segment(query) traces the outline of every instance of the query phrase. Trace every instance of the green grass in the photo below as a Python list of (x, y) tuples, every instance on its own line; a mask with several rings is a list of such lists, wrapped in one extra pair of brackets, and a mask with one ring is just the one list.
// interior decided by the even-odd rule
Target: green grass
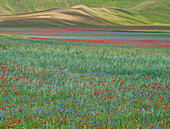
[(109, 6), (109, 8), (111, 4), (113, 6), (111, 7), (115, 7), (127, 9), (135, 6), (143, 2), (143, 1), (147, 1), (145, 0), (113, 0), (112, 2), (108, 1), (106, 3), (106, 7)]
[(11, 38), (22, 39), (29, 38), (27, 36), (17, 35), (5, 34), (0, 34), (0, 38)]
[(0, 48), (6, 49), (0, 51), (0, 72), (3, 76), (1, 78), (2, 82), (0, 85), (0, 98), (1, 102), (0, 115), (0, 127), (3, 126), (6, 128), (9, 126), (14, 126), (18, 129), (27, 128), (35, 129), (46, 128), (68, 128), (79, 129), (83, 128), (83, 124), (88, 124), (88, 128), (97, 127), (115, 129), (144, 127), (147, 126), (157, 128), (169, 128), (168, 122), (169, 118), (169, 103), (169, 76), (168, 65), (170, 58), (169, 56), (170, 52), (168, 48), (151, 48), (119, 47), (114, 45), (61, 41), (18, 39), (0, 39)]

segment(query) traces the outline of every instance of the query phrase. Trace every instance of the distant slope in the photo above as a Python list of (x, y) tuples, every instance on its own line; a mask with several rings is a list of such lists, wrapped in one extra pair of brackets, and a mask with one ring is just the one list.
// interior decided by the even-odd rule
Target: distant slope
[(133, 8), (130, 9), (133, 11), (134, 11), (138, 12), (147, 19), (154, 23), (155, 24), (170, 24), (170, 0), (150, 0), (146, 1), (138, 5), (133, 7)]
[(59, 7), (70, 7), (81, 4), (85, 5), (89, 7), (114, 7), (125, 8), (129, 8), (139, 4), (147, 0), (0, 0), (0, 10), (1, 14), (0, 15), (6, 15), (13, 14), (24, 13), (38, 11), (52, 8)]
[(142, 18), (143, 17), (132, 16), (123, 12), (122, 14), (122, 10), (111, 9), (101, 8), (90, 8), (84, 5), (78, 5), (71, 8), (63, 8), (65, 7), (59, 8), (55, 8), (48, 10), (41, 11), (37, 12), (24, 14), (16, 15), (0, 16), (0, 26), (42, 26), (46, 25), (61, 26), (105, 26), (124, 25), (138, 25), (151, 24), (151, 22), (147, 20)]
[(93, 16), (95, 15), (90, 14), (83, 10), (83, 8), (79, 9), (69, 8), (55, 8), (53, 9), (48, 11), (44, 11), (35, 13), (19, 15), (4, 16), (0, 16), (1, 22), (0, 20), (0, 25), (7, 26), (28, 26), (47, 25), (66, 26), (82, 26), (80, 25), (91, 26), (111, 26), (112, 24), (100, 18)]
[[(57, 7), (71, 7), (73, 6), (82, 4), (87, 6), (88, 7), (113, 7), (111, 8), (115, 7), (119, 8), (128, 9), (138, 5), (144, 2), (146, 2), (149, 0), (0, 0), (0, 15), (4, 15), (15, 14), (31, 12), (37, 11), (44, 10)], [(161, 1), (163, 0), (158, 0)], [(167, 1), (169, 0), (165, 0)]]
[[(0, 16), (0, 25), (11, 25), (13, 26), (18, 25), (22, 26), (29, 25), (29, 26), (36, 25), (34, 26), (41, 25), (60, 25), (58, 26), (69, 25), (73, 26), (80, 25), (102, 26), (123, 25), (142, 25), (146, 24), (151, 25), (165, 25), (170, 24), (170, 0), (47, 0), (6, 0), (0, 0), (0, 15), (7, 15), (11, 14), (11, 16)], [(20, 15), (13, 15), (15, 14), (22, 14)]]

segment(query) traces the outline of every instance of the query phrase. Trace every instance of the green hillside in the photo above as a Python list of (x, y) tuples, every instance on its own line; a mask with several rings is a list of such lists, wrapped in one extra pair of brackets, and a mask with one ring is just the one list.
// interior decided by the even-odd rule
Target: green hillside
[(140, 12), (141, 15), (145, 17), (145, 18), (150, 20), (152, 22), (156, 24), (162, 23), (166, 24), (170, 24), (170, 1), (168, 0), (150, 0), (147, 2), (145, 2), (136, 6), (135, 5), (132, 9), (131, 7), (131, 10)]
[[(89, 7), (116, 7), (120, 8), (129, 9), (133, 7), (137, 6), (143, 3), (148, 2), (148, 0), (4, 0), (0, 0), (0, 9), (1, 15), (14, 14), (30, 12), (43, 10), (52, 8), (57, 7), (70, 7), (81, 4), (85, 5)], [(167, 7), (168, 5), (168, 0), (153, 0), (151, 1), (159, 1), (159, 3), (158, 4), (163, 1), (167, 2)], [(149, 0), (150, 2), (151, 0)]]
[(113, 7), (126, 8), (130, 8), (139, 4), (146, 0), (110, 0), (0, 0), (0, 9), (1, 15), (13, 14), (24, 13), (29, 12), (36, 11), (53, 8), (56, 7), (70, 7), (81, 4), (85, 5), (89, 7)]
[[(119, 24), (124, 24), (128, 25), (127, 22), (130, 24), (138, 24), (144, 23), (142, 24), (162, 25), (160, 24), (165, 25), (170, 24), (170, 1), (168, 0), (0, 0), (0, 15), (9, 15), (18, 14), (31, 13), (33, 12), (45, 10), (58, 7), (71, 7), (82, 4), (90, 8), (96, 8), (96, 9), (92, 11), (95, 11), (95, 15), (100, 18), (109, 22), (116, 24), (121, 23)], [(98, 8), (105, 8), (114, 13), (118, 16), (120, 20), (116, 21), (113, 17), (106, 17), (103, 10), (99, 10), (97, 13)], [(0, 17), (0, 21), (2, 21), (2, 17)]]

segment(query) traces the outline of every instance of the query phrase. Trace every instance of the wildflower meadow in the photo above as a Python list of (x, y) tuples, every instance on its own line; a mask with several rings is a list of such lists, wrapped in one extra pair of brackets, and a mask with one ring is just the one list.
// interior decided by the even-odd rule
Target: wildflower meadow
[(168, 46), (170, 41), (160, 41), (126, 40), (86, 40), (64, 39), (52, 40), (45, 38), (37, 38), (33, 37), (29, 39), (0, 38), (0, 128), (5, 129), (46, 129), (108, 129), (166, 129), (170, 128), (170, 110), (169, 105), (170, 99), (169, 92), (170, 76), (169, 72), (170, 50)]

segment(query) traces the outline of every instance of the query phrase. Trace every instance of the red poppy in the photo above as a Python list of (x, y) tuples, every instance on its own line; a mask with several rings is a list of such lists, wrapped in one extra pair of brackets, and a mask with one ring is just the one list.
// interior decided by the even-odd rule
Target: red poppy
[(15, 95), (18, 96), (18, 93), (16, 91)]

